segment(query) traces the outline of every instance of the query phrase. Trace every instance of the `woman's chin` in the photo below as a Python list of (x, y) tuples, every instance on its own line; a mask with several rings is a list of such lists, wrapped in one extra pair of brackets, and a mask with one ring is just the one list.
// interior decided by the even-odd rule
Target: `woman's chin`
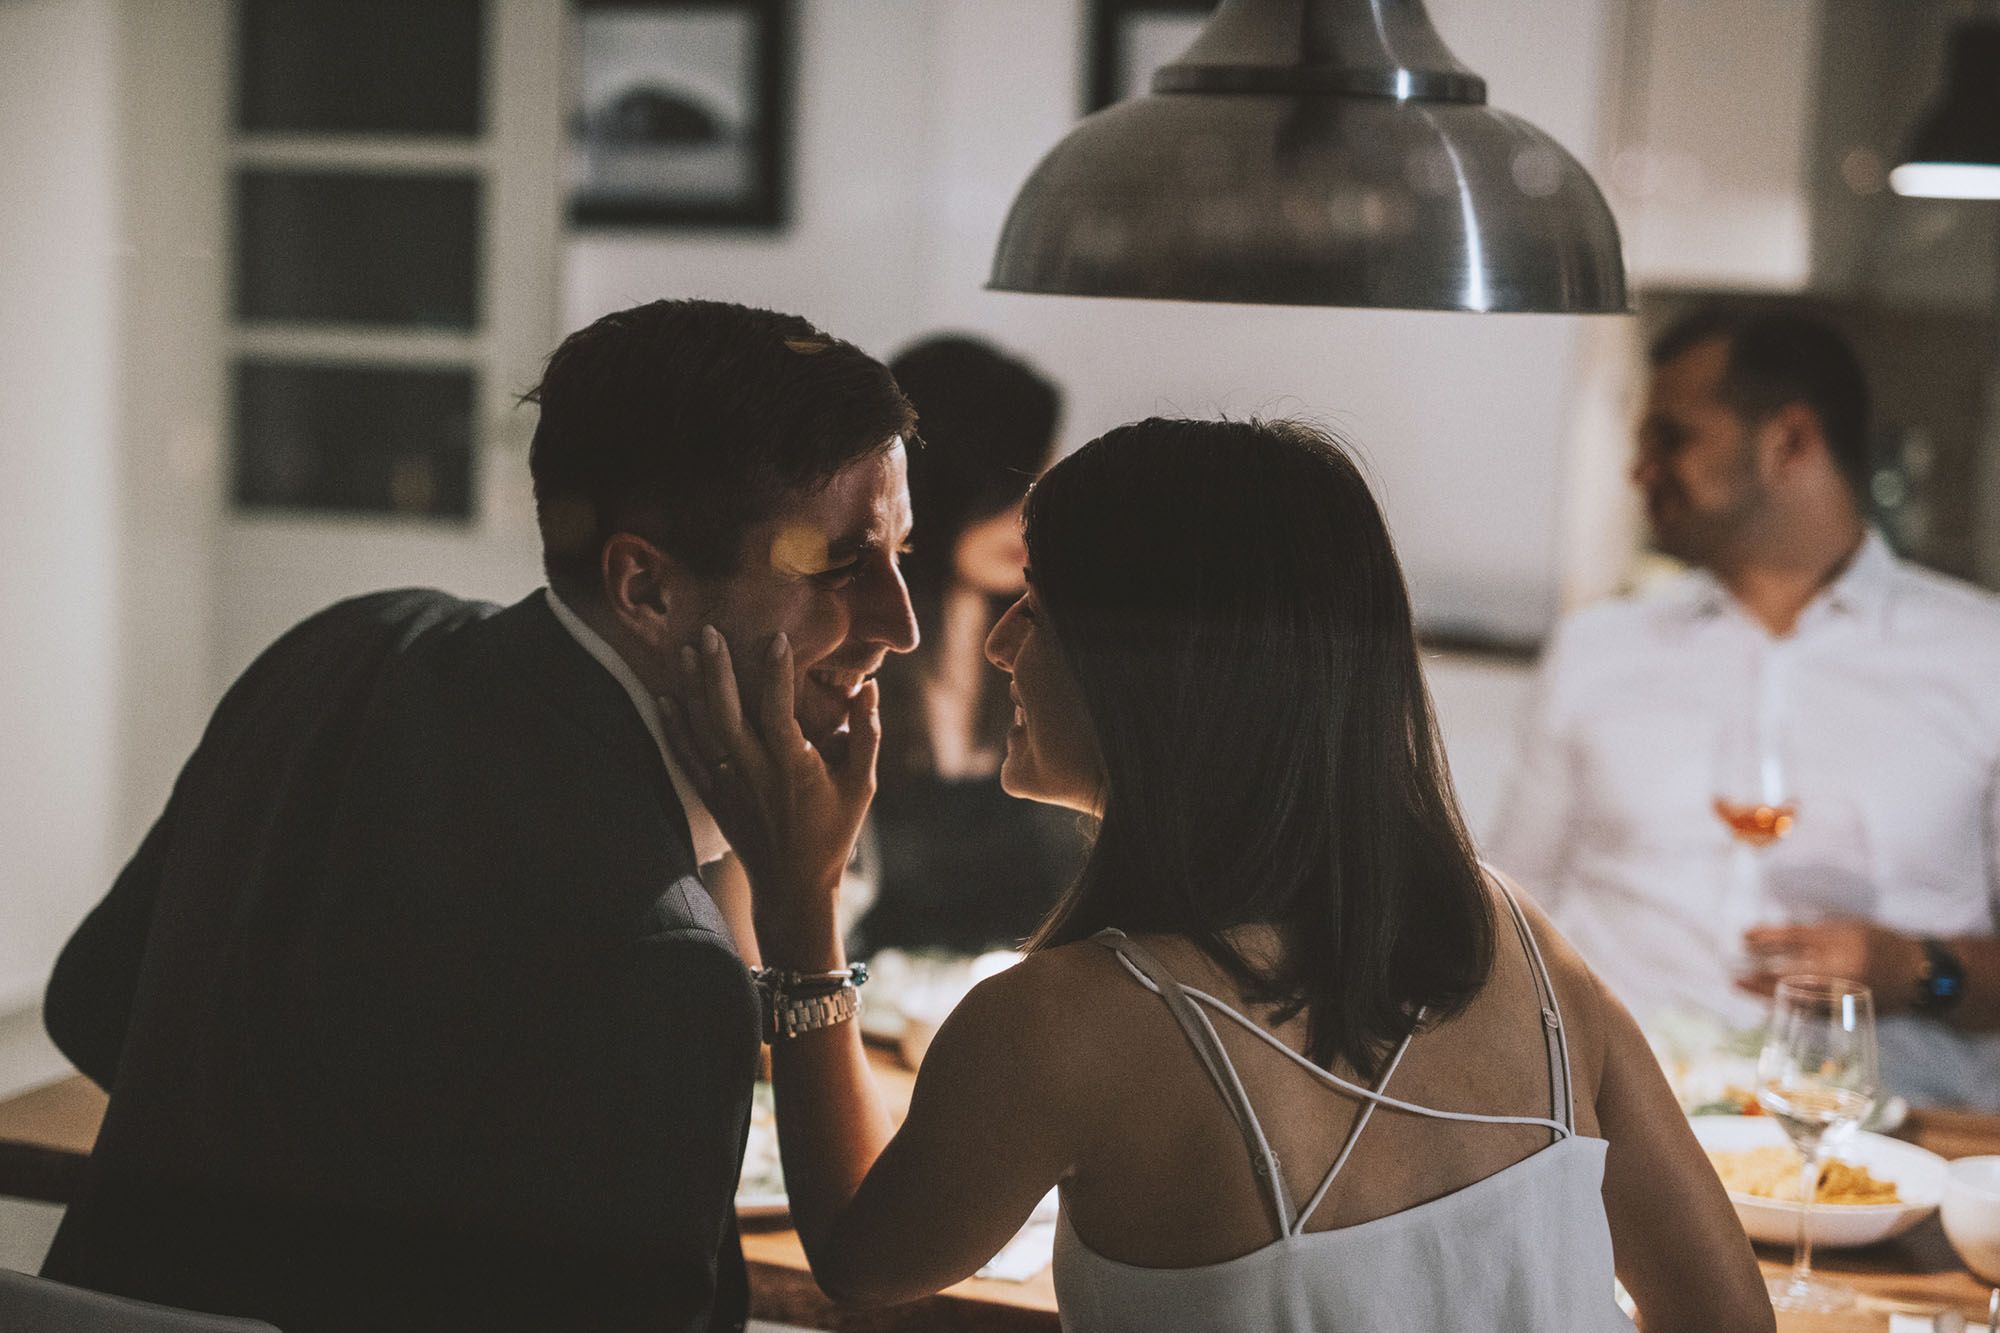
[(1014, 740), (1010, 736), (1007, 750), (999, 771), (999, 781), (1004, 792), (1018, 798), (1030, 800), (1041, 800), (1045, 799), (1024, 762), (1020, 759), (1015, 748)]
[(999, 772), (999, 781), (1004, 792), (1017, 798), (1074, 810), (1086, 814), (1097, 814), (1093, 804), (1080, 798), (1072, 791), (1052, 789), (1046, 782), (1040, 780), (1029, 765), (1018, 758), (1011, 746)]

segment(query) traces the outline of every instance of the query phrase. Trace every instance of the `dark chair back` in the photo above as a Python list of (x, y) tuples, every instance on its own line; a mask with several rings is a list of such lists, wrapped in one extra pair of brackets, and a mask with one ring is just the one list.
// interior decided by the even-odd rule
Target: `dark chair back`
[(279, 1333), (274, 1326), (258, 1320), (193, 1312), (90, 1291), (36, 1276), (0, 1269), (0, 1328), (9, 1333), (72, 1333), (86, 1329), (98, 1333)]

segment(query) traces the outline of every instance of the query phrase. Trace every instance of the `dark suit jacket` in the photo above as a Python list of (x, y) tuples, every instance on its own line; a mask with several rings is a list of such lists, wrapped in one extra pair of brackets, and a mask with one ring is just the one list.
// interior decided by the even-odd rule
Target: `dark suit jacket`
[(285, 1330), (586, 1329), (705, 1330), (740, 1326), (748, 1303), (732, 1208), (758, 1048), (756, 994), (717, 911), (696, 878), (689, 833), (656, 746), (621, 687), (566, 633), (538, 593), (506, 611), (428, 591), (400, 591), (344, 602), (302, 623), (267, 651), (229, 691), (141, 849), (62, 953), (48, 990), (46, 1021), (59, 1046), (112, 1095), (83, 1193), (66, 1215), (44, 1273), (86, 1287), (197, 1309), (265, 1317)]

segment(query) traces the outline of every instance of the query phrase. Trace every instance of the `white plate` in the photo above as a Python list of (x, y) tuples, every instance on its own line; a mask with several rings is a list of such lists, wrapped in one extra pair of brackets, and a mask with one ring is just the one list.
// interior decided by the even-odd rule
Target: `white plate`
[[(1874, 1244), (1904, 1233), (1931, 1214), (1942, 1200), (1947, 1174), (1945, 1159), (1920, 1147), (1874, 1133), (1859, 1131), (1834, 1152), (1835, 1157), (1864, 1167), (1876, 1178), (1894, 1182), (1902, 1203), (1869, 1205), (1825, 1204), (1812, 1208), (1808, 1225), (1814, 1245), (1845, 1249)], [(1739, 1151), (1787, 1143), (1782, 1127), (1766, 1116), (1699, 1116), (1689, 1120), (1698, 1141), (1709, 1151)], [(1795, 1242), (1800, 1204), (1730, 1191), (1729, 1197), (1745, 1230), (1753, 1240), (1788, 1246)]]
[[(1904, 1097), (1892, 1095), (1877, 1102), (1864, 1123), (1864, 1129), (1884, 1134), (1892, 1133), (1907, 1121), (1911, 1109)], [(1741, 1110), (1743, 1106), (1754, 1106), (1754, 1101), (1743, 1097), (1739, 1089), (1730, 1089), (1730, 1096), (1694, 1105), (1683, 1102), (1683, 1109), (1690, 1117), (1729, 1116), (1739, 1117), (1754, 1113)]]
[(1890, 1133), (1899, 1128), (1907, 1121), (1911, 1107), (1903, 1097), (1891, 1095), (1878, 1101), (1864, 1124), (1865, 1129), (1884, 1134)]
[(747, 1137), (744, 1161), (734, 1203), (740, 1220), (772, 1220), (785, 1217), (789, 1208), (779, 1160), (774, 1102), (770, 1083), (759, 1081), (754, 1085), (751, 1121)]

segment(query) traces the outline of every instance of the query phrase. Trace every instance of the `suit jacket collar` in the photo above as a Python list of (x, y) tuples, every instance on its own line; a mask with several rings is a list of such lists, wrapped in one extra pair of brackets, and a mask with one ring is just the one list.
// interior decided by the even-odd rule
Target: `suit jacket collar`
[(653, 790), (687, 852), (690, 869), (696, 862), (688, 819), (673, 789), (659, 746), (639, 716), (625, 690), (556, 619), (541, 589), (492, 617), (489, 624), (509, 642), (511, 664), (552, 708), (588, 732), (602, 749), (609, 770), (643, 782)]
[(723, 858), (731, 848), (697, 791), (678, 766), (666, 740), (661, 714), (661, 701), (652, 694), (631, 664), (550, 588), (543, 589), (549, 608), (557, 621), (622, 687), (661, 753), (668, 776), (692, 832), (697, 862), (704, 865)]

